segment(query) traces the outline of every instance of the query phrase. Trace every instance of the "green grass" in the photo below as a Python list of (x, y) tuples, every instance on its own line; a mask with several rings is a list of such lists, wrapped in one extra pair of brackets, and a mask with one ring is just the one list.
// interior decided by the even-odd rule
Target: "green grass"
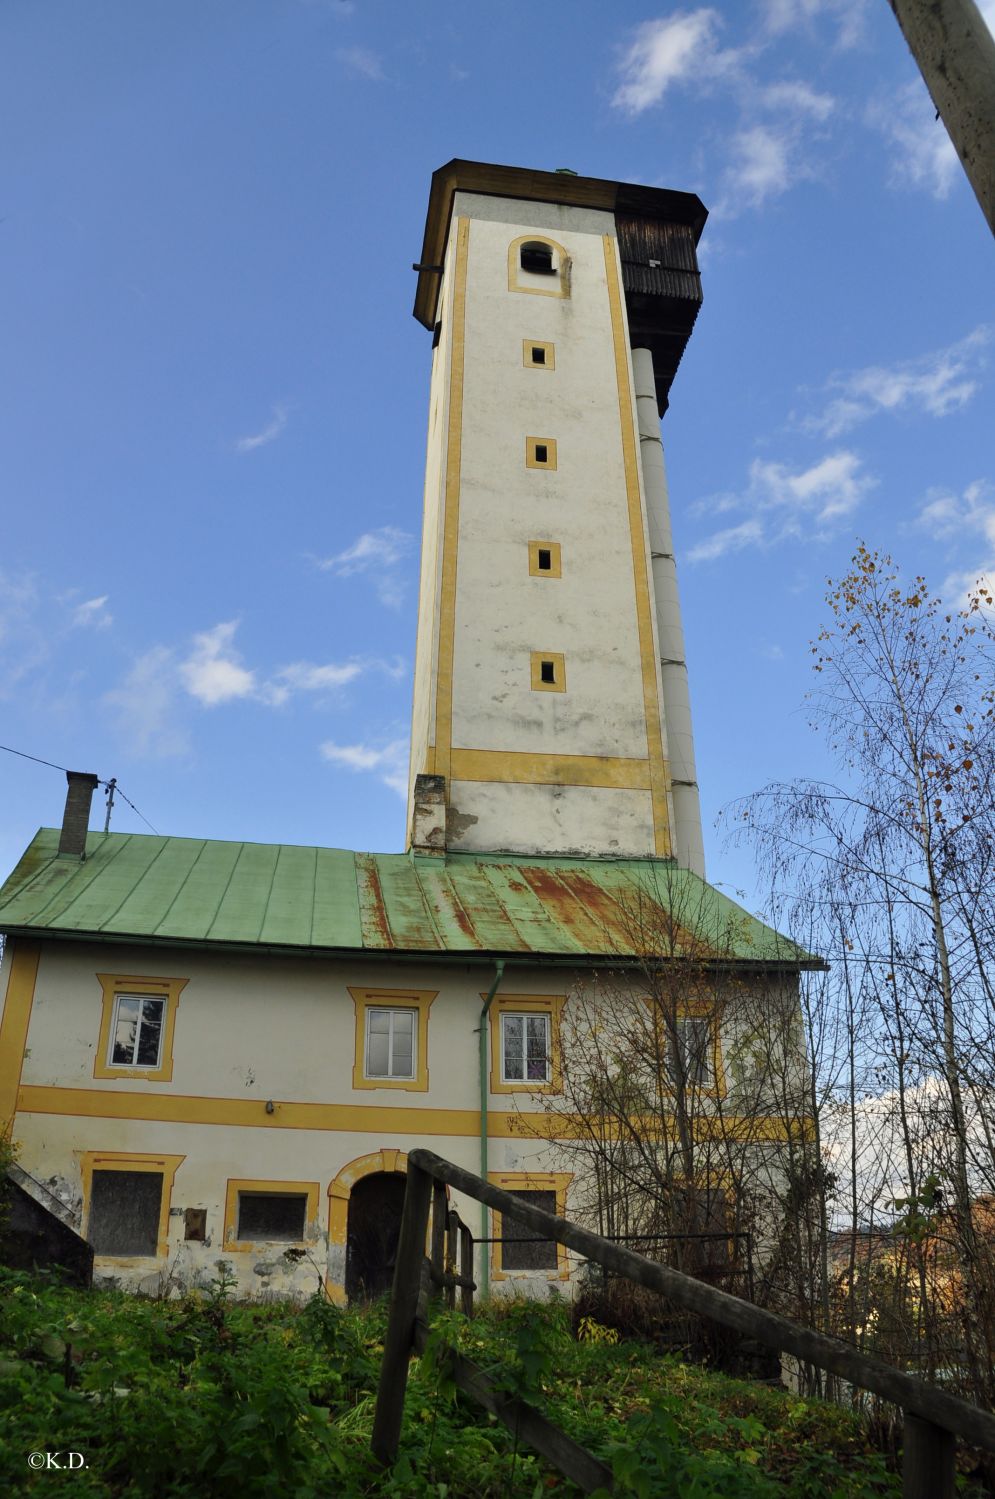
[[(384, 1495), (415, 1499), (529, 1499), (578, 1492), (515, 1442), (503, 1427), (455, 1395), (440, 1356), (412, 1361), (400, 1459), (388, 1476), (371, 1461), (369, 1443), (385, 1320), (384, 1308), (342, 1312), (317, 1299), (305, 1307), (232, 1304), (222, 1276), (211, 1294), (162, 1302), (107, 1291), (80, 1292), (0, 1269), (0, 1492), (13, 1495), (190, 1496), (198, 1499)], [(439, 1313), (434, 1347), (456, 1338), (467, 1355), (542, 1408), (571, 1435), (614, 1466), (617, 1493), (649, 1499), (659, 1496), (836, 1499), (898, 1495), (900, 1486), (849, 1413), (761, 1386), (722, 1377), (633, 1343), (576, 1342), (565, 1305), (515, 1303), (483, 1311), (473, 1322)], [(73, 1472), (30, 1471), (28, 1454), (81, 1452), (88, 1466)]]

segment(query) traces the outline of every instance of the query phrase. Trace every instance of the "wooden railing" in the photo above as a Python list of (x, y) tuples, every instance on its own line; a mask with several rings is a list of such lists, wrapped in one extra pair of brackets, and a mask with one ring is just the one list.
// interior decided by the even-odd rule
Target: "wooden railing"
[[(903, 1499), (954, 1499), (955, 1437), (995, 1453), (995, 1416), (837, 1340), (641, 1256), (578, 1226), (532, 1206), (425, 1149), (409, 1151), (406, 1188), (372, 1440), (374, 1454), (386, 1467), (394, 1463), (399, 1443), (410, 1352), (423, 1350), (428, 1336), (427, 1304), (432, 1274), (424, 1253), (433, 1193), (436, 1205), (432, 1243), (437, 1282), (454, 1298), (457, 1285), (463, 1290), (464, 1306), (472, 1305), (472, 1270), (467, 1258), (467, 1240), (451, 1222), (444, 1195), (447, 1184), (539, 1234), (711, 1321), (831, 1373), (902, 1408), (904, 1416)], [(476, 1365), (452, 1349), (447, 1355), (457, 1388), (478, 1401), (586, 1491), (612, 1486), (610, 1470), (524, 1402), (504, 1395)], [(453, 1234), (462, 1241), (458, 1276), (455, 1251), (445, 1255)]]

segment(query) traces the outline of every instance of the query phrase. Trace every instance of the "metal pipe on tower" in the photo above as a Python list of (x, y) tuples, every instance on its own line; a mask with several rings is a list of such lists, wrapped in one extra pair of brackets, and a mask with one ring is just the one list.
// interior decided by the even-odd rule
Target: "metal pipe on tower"
[(704, 878), (704, 856), (699, 793), (696, 773), (686, 659), (670, 518), (669, 497), (659, 419), (652, 352), (645, 348), (634, 348), (632, 356), (642, 468), (651, 553), (663, 703), (663, 713), (670, 767), (674, 821), (672, 839), (674, 856), (679, 864)]

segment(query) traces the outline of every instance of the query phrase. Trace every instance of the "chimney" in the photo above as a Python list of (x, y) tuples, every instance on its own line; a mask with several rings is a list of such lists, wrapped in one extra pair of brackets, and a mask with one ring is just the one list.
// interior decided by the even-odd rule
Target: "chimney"
[(411, 852), (415, 855), (427, 855), (444, 856), (446, 849), (446, 777), (439, 775), (420, 774), (415, 777), (411, 833)]
[(86, 856), (86, 841), (93, 793), (99, 783), (96, 774), (66, 771), (68, 787), (58, 850), (58, 855), (69, 855), (83, 860)]

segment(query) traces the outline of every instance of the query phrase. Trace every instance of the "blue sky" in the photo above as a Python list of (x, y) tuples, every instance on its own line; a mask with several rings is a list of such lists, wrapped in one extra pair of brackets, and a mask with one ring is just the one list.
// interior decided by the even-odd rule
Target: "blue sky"
[[(430, 337), (410, 316), (430, 173), (454, 155), (696, 190), (712, 212), (701, 246), (705, 301), (664, 420), (711, 878), (749, 889), (749, 864), (710, 828), (722, 806), (771, 779), (826, 771), (803, 705), (826, 577), (844, 571), (858, 535), (957, 600), (976, 574), (995, 570), (992, 239), (884, 0), (749, 0), (705, 6), (341, 3), (331, 0), (7, 1), (0, 17), (4, 396), (0, 408), (4, 526), (0, 546), (0, 742), (62, 764), (112, 777), (161, 833), (388, 850), (402, 848)], [(55, 771), (0, 754), (0, 868), (8, 870), (39, 825), (59, 822), (65, 783)], [(145, 831), (134, 811), (119, 803), (113, 828)]]

